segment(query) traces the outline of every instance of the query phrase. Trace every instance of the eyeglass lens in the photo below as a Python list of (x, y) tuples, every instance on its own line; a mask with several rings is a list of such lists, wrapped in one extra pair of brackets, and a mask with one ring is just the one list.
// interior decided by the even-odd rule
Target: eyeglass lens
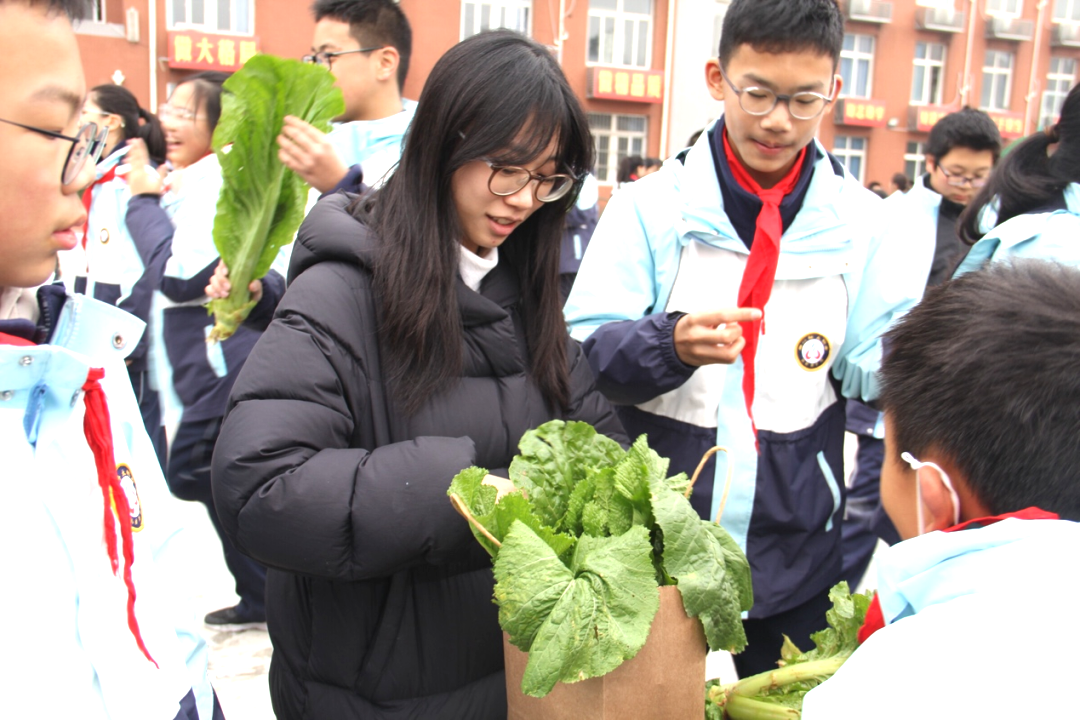
[(978, 189), (983, 187), (987, 183), (987, 178), (975, 177), (971, 178), (963, 176), (959, 174), (953, 174), (949, 172), (942, 166), (941, 171), (945, 176), (947, 184), (956, 187), (962, 187), (969, 184), (973, 188)]
[(67, 185), (71, 183), (77, 178), (94, 143), (98, 127), (93, 123), (87, 123), (80, 128), (68, 154), (62, 176), (62, 184)]
[[(493, 173), (490, 179), (489, 188), (494, 194), (502, 196), (511, 195), (519, 191), (535, 177), (524, 168), (510, 167), (493, 168)], [(572, 185), (572, 179), (567, 175), (557, 174), (550, 176), (545, 176), (540, 180), (534, 192), (537, 200), (543, 202), (548, 202), (556, 200), (565, 195), (570, 189)]]
[[(770, 113), (775, 107), (778, 102), (777, 94), (766, 88), (746, 88), (739, 95), (740, 105), (745, 112), (755, 115), (765, 115)], [(825, 99), (814, 93), (797, 93), (788, 98), (787, 103), (790, 114), (797, 119), (812, 119), (822, 112), (825, 105)]]

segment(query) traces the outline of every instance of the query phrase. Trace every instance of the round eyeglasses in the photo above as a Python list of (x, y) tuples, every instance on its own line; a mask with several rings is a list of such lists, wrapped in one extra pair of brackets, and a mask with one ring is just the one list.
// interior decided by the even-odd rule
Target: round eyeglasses
[(562, 173), (545, 176), (535, 174), (524, 168), (513, 166), (504, 166), (485, 160), (492, 172), (488, 182), (489, 191), (498, 196), (509, 196), (518, 192), (532, 181), (538, 182), (532, 193), (537, 201), (546, 203), (560, 199), (571, 190), (575, 182), (574, 176)]
[(96, 163), (105, 146), (108, 133), (108, 127), (99, 128), (95, 123), (89, 122), (82, 125), (74, 137), (32, 126), (27, 125), (0, 118), (1, 122), (28, 130), (49, 137), (65, 140), (72, 143), (63, 167), (61, 180), (63, 185), (70, 185), (78, 176), (88, 159)]
[(986, 177), (969, 177), (958, 174), (950, 174), (943, 166), (938, 166), (944, 176), (947, 184), (954, 187), (961, 187), (968, 185), (975, 189), (979, 189), (985, 186), (988, 180)]
[(356, 53), (367, 53), (382, 49), (385, 46), (379, 46), (332, 52), (323, 51), (308, 55), (302, 56), (301, 60), (305, 63), (318, 65), (330, 69), (332, 65), (332, 60), (338, 56)]
[(807, 91), (790, 94), (779, 94), (767, 88), (755, 86), (740, 88), (735, 85), (721, 68), (720, 73), (725, 81), (737, 95), (740, 107), (748, 114), (756, 116), (764, 116), (770, 114), (779, 102), (785, 102), (791, 116), (796, 119), (803, 120), (815, 119), (833, 101), (831, 88), (828, 96), (819, 93)]
[(167, 104), (160, 104), (158, 110), (158, 118), (163, 121), (171, 119), (187, 122), (193, 122), (197, 116), (197, 112), (188, 108), (180, 108)]

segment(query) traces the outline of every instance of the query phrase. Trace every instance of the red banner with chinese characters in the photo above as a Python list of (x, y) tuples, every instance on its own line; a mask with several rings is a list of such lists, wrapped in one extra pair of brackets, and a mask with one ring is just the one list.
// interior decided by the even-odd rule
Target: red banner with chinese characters
[(1024, 117), (1022, 113), (1003, 111), (988, 111), (987, 113), (997, 126), (1002, 137), (1009, 140), (1021, 137), (1024, 133)]
[(663, 99), (663, 71), (653, 70), (638, 70), (622, 68), (589, 67), (588, 98), (651, 103), (660, 103)]
[(835, 124), (868, 127), (885, 127), (887, 123), (886, 117), (886, 105), (884, 100), (852, 98), (842, 98), (837, 101), (834, 119)]
[(168, 31), (168, 67), (182, 69), (234, 71), (239, 69), (246, 61), (259, 52), (259, 38), (254, 36), (216, 35), (193, 30)]
[(914, 106), (910, 107), (910, 115), (909, 130), (920, 132), (929, 132), (936, 123), (943, 117), (958, 109), (945, 106), (933, 105), (927, 105), (923, 106)]

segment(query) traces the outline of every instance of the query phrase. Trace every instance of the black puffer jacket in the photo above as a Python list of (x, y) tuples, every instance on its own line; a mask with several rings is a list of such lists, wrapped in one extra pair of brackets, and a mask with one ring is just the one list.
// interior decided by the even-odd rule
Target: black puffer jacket
[[(453, 476), (468, 465), (507, 468), (523, 432), (553, 418), (536, 386), (525, 375), (527, 352), (518, 311), (516, 277), (500, 264), (484, 280), (479, 294), (458, 283), (458, 299), (465, 328), (464, 378), (407, 419), (388, 413), (379, 363), (368, 267), (379, 241), (345, 210), (349, 198), (340, 194), (320, 201), (302, 227), (292, 261), (291, 285), (235, 385), (213, 459), (213, 486), (220, 519), (239, 549), (270, 567), (267, 595), (268, 619), (274, 650), (270, 676), (273, 705), (279, 720), (352, 718), (483, 719), (507, 717), (502, 654), (490, 561), (444, 494)], [(584, 420), (624, 443), (624, 433), (606, 401), (594, 388), (591, 372), (578, 347), (570, 339), (572, 403), (566, 418)]]

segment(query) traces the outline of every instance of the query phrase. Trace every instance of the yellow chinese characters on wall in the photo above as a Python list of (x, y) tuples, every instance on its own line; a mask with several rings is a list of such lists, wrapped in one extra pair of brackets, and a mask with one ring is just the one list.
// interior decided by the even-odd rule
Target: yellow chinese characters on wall
[(181, 30), (168, 32), (168, 67), (180, 69), (236, 71), (249, 59), (259, 53), (259, 38), (251, 36), (227, 36), (211, 34), (190, 30)]

